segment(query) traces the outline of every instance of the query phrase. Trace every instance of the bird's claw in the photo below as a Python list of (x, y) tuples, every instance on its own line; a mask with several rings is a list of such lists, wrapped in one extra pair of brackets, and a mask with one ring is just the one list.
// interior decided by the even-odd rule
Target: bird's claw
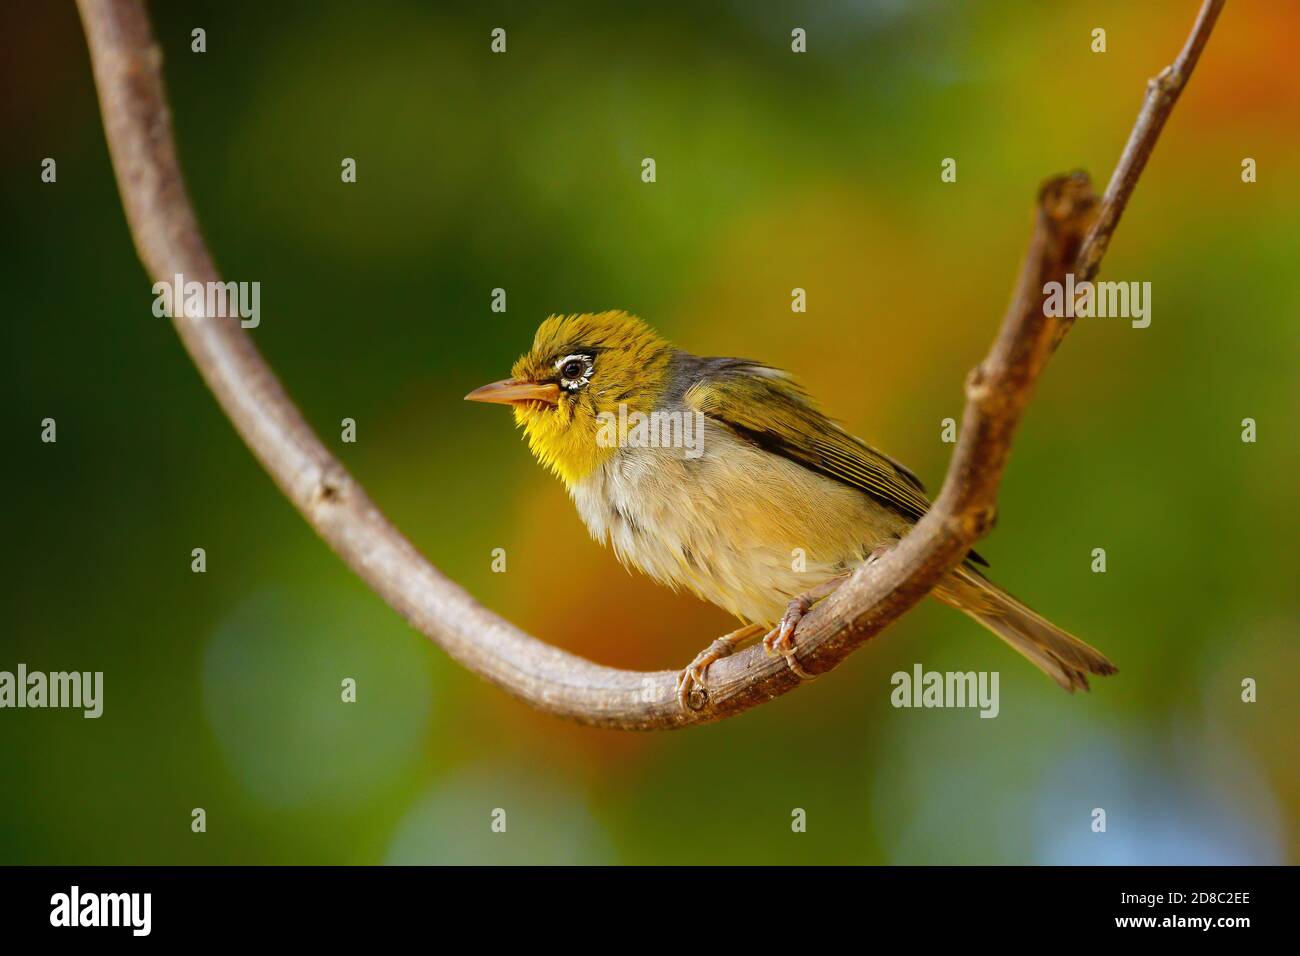
[(808, 673), (798, 662), (793, 637), (802, 618), (812, 605), (811, 600), (806, 597), (799, 597), (789, 602), (786, 611), (778, 625), (763, 638), (764, 649), (769, 656), (779, 654), (784, 657), (789, 668), (801, 679), (811, 679), (815, 676)]
[(735, 649), (735, 643), (729, 635), (715, 640), (695, 657), (690, 664), (678, 674), (676, 686), (679, 703), (684, 710), (701, 710), (707, 700), (707, 670), (713, 662), (732, 653)]

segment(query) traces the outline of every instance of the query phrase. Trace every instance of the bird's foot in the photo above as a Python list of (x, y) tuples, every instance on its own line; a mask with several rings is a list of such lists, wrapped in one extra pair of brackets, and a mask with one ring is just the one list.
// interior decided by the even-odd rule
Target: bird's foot
[(769, 657), (778, 654), (784, 657), (790, 669), (802, 679), (812, 679), (814, 675), (809, 674), (799, 663), (796, 656), (793, 636), (802, 618), (811, 607), (813, 602), (810, 596), (804, 595), (791, 600), (779, 624), (764, 636), (763, 645)]
[(825, 580), (802, 595), (790, 601), (780, 623), (765, 636), (763, 645), (769, 657), (778, 654), (784, 657), (790, 669), (803, 680), (811, 680), (816, 676), (809, 673), (798, 663), (793, 638), (801, 620), (815, 602), (829, 595), (848, 579), (846, 575)]
[(892, 549), (892, 545), (882, 545), (872, 550), (869, 554), (865, 563), (872, 564), (880, 559)]
[(679, 673), (676, 684), (679, 702), (684, 710), (701, 710), (707, 701), (707, 670), (712, 663), (735, 652), (744, 641), (764, 633), (762, 625), (748, 625), (715, 640), (695, 657), (690, 664)]

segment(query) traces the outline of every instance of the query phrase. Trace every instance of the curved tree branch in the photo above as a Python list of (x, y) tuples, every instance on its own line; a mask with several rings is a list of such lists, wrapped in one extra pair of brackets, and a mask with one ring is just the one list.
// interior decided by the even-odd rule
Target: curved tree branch
[[(541, 710), (595, 725), (631, 729), (668, 729), (725, 718), (780, 695), (801, 683), (784, 662), (754, 647), (714, 663), (709, 672), (709, 696), (698, 710), (683, 710), (677, 702), (674, 671), (640, 673), (601, 666), (538, 641), (491, 612), (431, 565), (385, 517), (310, 428), (244, 330), (231, 319), (186, 317), (179, 308), (174, 326), (201, 374), (240, 435), (295, 507), (321, 536), (384, 600), (461, 664)], [(893, 551), (861, 569), (806, 617), (797, 632), (798, 658), (807, 672), (824, 674), (920, 600), (993, 525), (998, 487), (1014, 434), (1037, 379), (1068, 322), (1044, 317), (1042, 286), (1074, 269), (1081, 279), (1094, 275), (1148, 156), (1213, 27), (1224, 0), (1206, 0), (1185, 48), (1173, 65), (1152, 81), (1136, 125), (1100, 206), (1082, 173), (1050, 180), (1040, 191), (1033, 237), (1003, 325), (988, 355), (969, 376), (961, 436), (936, 504)], [(108, 145), (137, 251), (151, 277), (167, 281), (176, 273), (203, 283), (220, 279), (183, 185), (161, 73), (161, 56), (141, 0), (78, 0), (92, 61)]]

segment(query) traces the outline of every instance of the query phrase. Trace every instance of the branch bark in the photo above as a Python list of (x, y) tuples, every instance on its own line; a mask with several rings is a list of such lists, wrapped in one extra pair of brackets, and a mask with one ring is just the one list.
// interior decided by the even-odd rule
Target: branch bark
[[(769, 658), (756, 646), (714, 663), (709, 672), (709, 696), (699, 710), (683, 710), (677, 702), (674, 671), (636, 672), (604, 667), (541, 642), (488, 610), (430, 564), (385, 517), (314, 433), (237, 321), (179, 315), (173, 321), (182, 342), (228, 418), (279, 487), (317, 532), (385, 601), (464, 666), (541, 710), (594, 725), (628, 729), (670, 729), (722, 719), (779, 696), (802, 683), (780, 658)], [(920, 600), (994, 524), (998, 488), (1014, 434), (1042, 370), (1069, 323), (1043, 316), (1043, 286), (1073, 270), (1080, 279), (1094, 276), (1143, 167), (1210, 34), (1225, 0), (1206, 0), (1186, 45), (1174, 64), (1152, 80), (1141, 112), (1103, 200), (1099, 205), (1084, 174), (1056, 177), (1041, 188), (1031, 243), (1000, 331), (988, 355), (967, 379), (963, 428), (941, 492), (932, 509), (891, 553), (865, 567), (805, 617), (797, 633), (798, 659), (811, 674), (825, 673)], [(167, 281), (176, 273), (202, 283), (220, 280), (183, 184), (161, 72), (161, 57), (142, 0), (77, 0), (88, 43), (110, 153), (135, 247), (150, 276)]]

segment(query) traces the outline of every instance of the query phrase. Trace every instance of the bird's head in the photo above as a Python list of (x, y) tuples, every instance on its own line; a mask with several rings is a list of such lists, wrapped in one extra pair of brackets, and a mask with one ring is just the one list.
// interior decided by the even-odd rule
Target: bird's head
[(583, 479), (618, 450), (598, 440), (603, 415), (619, 416), (622, 405), (628, 414), (652, 412), (664, 390), (673, 347), (638, 318), (618, 310), (600, 313), (549, 317), (537, 330), (531, 350), (515, 362), (510, 378), (484, 386), (466, 395), (467, 400), (512, 405), (516, 423), (523, 427), (530, 448), (538, 460), (570, 485)]

